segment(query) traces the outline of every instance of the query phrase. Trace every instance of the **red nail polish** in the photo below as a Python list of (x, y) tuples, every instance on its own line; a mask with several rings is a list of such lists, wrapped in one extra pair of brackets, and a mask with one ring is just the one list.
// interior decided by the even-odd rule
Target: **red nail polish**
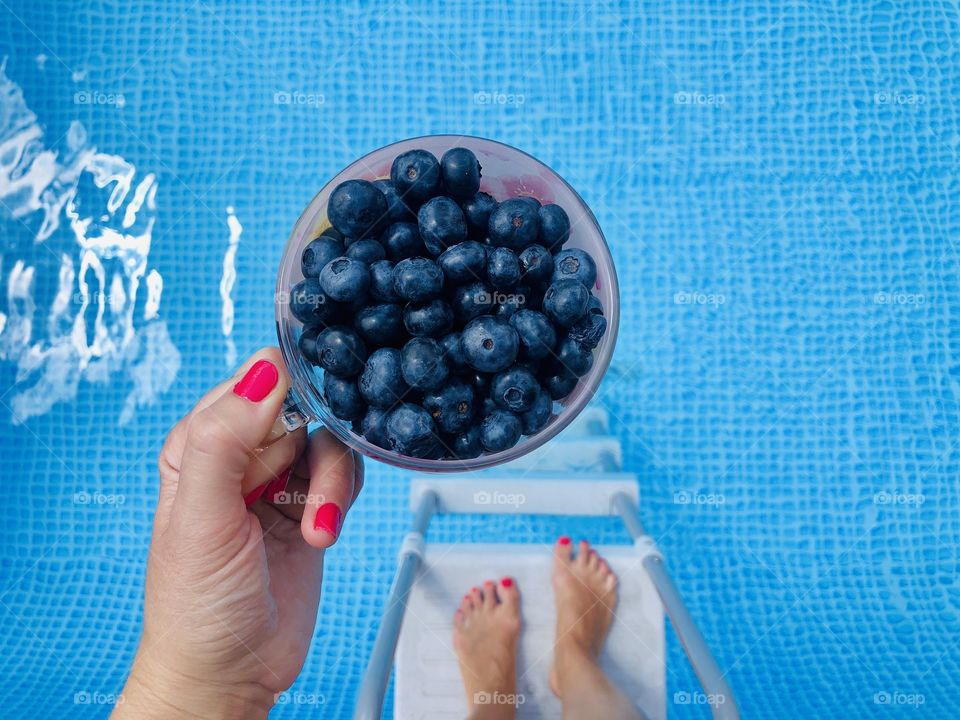
[(314, 522), (314, 529), (326, 531), (331, 534), (334, 538), (338, 537), (341, 528), (342, 516), (342, 512), (338, 506), (334, 503), (325, 503), (318, 508)]
[(290, 467), (283, 471), (272, 481), (268, 484), (265, 493), (266, 496), (270, 502), (277, 502), (278, 496), (284, 492), (290, 475)]
[(512, 579), (508, 577), (505, 577), (501, 579), (501, 585), (506, 588), (512, 587), (513, 583)]
[(246, 507), (248, 508), (260, 498), (264, 493), (269, 483), (265, 483), (252, 491), (245, 496), (244, 499)]
[(251, 366), (245, 375), (233, 388), (234, 394), (252, 402), (260, 402), (272, 391), (277, 384), (279, 376), (276, 366), (268, 360), (259, 360)]
[(561, 536), (559, 539), (559, 544), (565, 546), (570, 544), (571, 543), (571, 539), (567, 536)]
[(479, 588), (475, 586), (472, 588), (472, 592), (479, 593)]

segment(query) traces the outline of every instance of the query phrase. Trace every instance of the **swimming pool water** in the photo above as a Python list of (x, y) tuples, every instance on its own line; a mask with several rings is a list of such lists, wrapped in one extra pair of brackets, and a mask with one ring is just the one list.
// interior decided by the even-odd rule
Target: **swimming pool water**
[[(143, 573), (156, 480), (153, 464), (164, 433), (200, 393), (256, 347), (274, 342), (272, 293), (281, 250), (292, 224), (318, 187), (353, 159), (388, 142), (430, 132), (487, 136), (529, 151), (563, 174), (592, 207), (611, 244), (623, 292), (621, 331), (614, 363), (598, 395), (623, 446), (625, 467), (641, 476), (642, 515), (737, 693), (745, 717), (949, 717), (960, 712), (957, 472), (960, 468), (958, 277), (958, 12), (941, 3), (535, 3), (409, 2), (292, 7), (287, 3), (7, 2), (0, 4), (0, 420), (5, 501), (0, 509), (0, 670), (9, 717), (102, 717), (121, 686), (138, 636)], [(408, 519), (405, 474), (376, 464), (327, 566), (320, 621), (304, 673), (275, 717), (348, 717)], [(534, 542), (564, 531), (605, 542), (628, 540), (614, 524), (485, 518), (436, 521), (433, 538)], [(707, 707), (688, 701), (697, 683), (671, 638), (667, 704), (670, 717), (707, 717)]]

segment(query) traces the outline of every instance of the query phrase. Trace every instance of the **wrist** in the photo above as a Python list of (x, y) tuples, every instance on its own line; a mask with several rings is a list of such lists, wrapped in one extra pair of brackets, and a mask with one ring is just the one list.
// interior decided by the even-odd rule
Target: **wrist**
[(116, 706), (112, 720), (123, 720), (127, 718), (167, 720), (217, 720), (221, 719), (264, 720), (274, 703), (274, 696), (266, 687), (243, 684), (205, 682), (159, 666), (155, 663), (148, 663), (138, 658), (134, 662), (122, 694), (123, 701)]

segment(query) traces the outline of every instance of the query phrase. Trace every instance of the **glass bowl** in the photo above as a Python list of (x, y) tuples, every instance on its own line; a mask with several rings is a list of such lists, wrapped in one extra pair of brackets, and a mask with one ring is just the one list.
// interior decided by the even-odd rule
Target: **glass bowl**
[[(608, 367), (617, 337), (619, 317), (619, 291), (615, 269), (602, 232), (593, 214), (574, 189), (544, 163), (514, 147), (484, 138), (450, 135), (434, 135), (404, 140), (378, 149), (352, 163), (327, 183), (313, 199), (298, 219), (283, 254), (276, 287), (276, 321), (280, 348), (291, 379), (291, 387), (281, 419), (288, 430), (313, 422), (321, 422), (342, 441), (366, 456), (392, 465), (423, 472), (446, 472), (469, 471), (492, 467), (515, 459), (543, 445), (569, 425), (591, 399)], [(470, 460), (436, 460), (411, 457), (379, 447), (353, 431), (349, 423), (333, 416), (322, 392), (322, 370), (314, 366), (299, 353), (298, 342), (303, 326), (290, 312), (288, 300), (290, 288), (303, 279), (300, 260), (303, 248), (330, 225), (326, 215), (329, 196), (340, 183), (350, 179), (374, 180), (389, 177), (393, 159), (406, 151), (419, 148), (432, 152), (438, 159), (452, 147), (467, 147), (475, 153), (482, 167), (481, 189), (499, 201), (521, 195), (533, 196), (543, 203), (557, 203), (567, 212), (571, 223), (570, 238), (563, 248), (580, 247), (592, 256), (597, 266), (597, 280), (592, 293), (601, 301), (608, 328), (594, 354), (594, 365), (566, 398), (554, 403), (554, 414), (547, 426), (533, 436), (523, 436), (515, 446), (502, 452), (482, 454)]]

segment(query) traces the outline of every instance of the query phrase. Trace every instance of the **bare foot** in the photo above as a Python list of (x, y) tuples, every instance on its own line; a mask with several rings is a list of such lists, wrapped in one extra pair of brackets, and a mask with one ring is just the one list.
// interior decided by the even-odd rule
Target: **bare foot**
[(570, 539), (562, 536), (555, 545), (552, 581), (555, 596), (557, 621), (554, 663), (549, 674), (549, 685), (556, 696), (563, 698), (564, 674), (583, 659), (596, 664), (611, 624), (617, 599), (617, 578), (605, 561), (596, 554), (586, 541), (581, 541), (575, 559)]
[(511, 578), (503, 578), (498, 585), (491, 581), (485, 582), (482, 588), (474, 587), (464, 598), (454, 617), (454, 629), (453, 642), (465, 688), (470, 717), (497, 720), (510, 720), (516, 716), (516, 665), (517, 643), (521, 625), (519, 606), (520, 599), (517, 587)]

